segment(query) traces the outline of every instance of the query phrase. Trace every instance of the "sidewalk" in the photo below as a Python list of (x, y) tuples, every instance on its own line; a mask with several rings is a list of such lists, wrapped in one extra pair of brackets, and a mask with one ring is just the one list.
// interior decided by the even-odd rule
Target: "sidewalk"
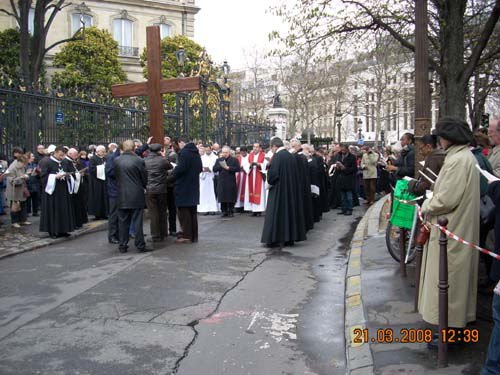
[(27, 217), (32, 224), (28, 226), (24, 226), (19, 229), (12, 228), (10, 225), (10, 219), (9, 214), (1, 217), (3, 223), (0, 227), (0, 259), (40, 248), (49, 245), (74, 239), (85, 234), (107, 229), (107, 220), (91, 220), (80, 229), (72, 232), (70, 237), (53, 239), (49, 237), (48, 233), (43, 233), (39, 232), (39, 217)]
[(378, 330), (391, 329), (395, 338), (401, 337), (401, 329), (423, 329), (430, 328), (414, 310), (415, 281), (415, 263), (407, 266), (408, 277), (404, 278), (400, 275), (399, 266), (388, 253), (385, 242), (385, 199), (381, 199), (368, 211), (358, 227), (351, 247), (346, 284), (346, 334), (347, 350), (350, 375), (371, 374), (478, 374), (484, 362), (492, 326), (490, 305), (491, 297), (478, 294), (477, 320), (471, 328), (477, 328), (480, 333), (480, 342), (463, 344), (458, 348), (451, 348), (448, 355), (449, 368), (437, 369), (437, 351), (428, 350), (426, 343), (371, 343), (356, 344), (352, 341), (354, 337), (353, 330), (357, 328), (368, 329), (370, 341), (376, 341)]

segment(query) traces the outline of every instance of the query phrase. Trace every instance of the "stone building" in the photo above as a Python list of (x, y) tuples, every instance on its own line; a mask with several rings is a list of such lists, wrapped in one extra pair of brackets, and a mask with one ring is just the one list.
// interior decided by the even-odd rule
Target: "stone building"
[[(181, 34), (190, 37), (194, 37), (194, 19), (199, 9), (196, 5), (194, 0), (90, 0), (83, 2), (75, 1), (60, 11), (55, 18), (47, 39), (47, 47), (59, 40), (71, 37), (83, 24), (108, 30), (119, 44), (120, 59), (124, 69), (130, 81), (138, 81), (143, 79), (142, 69), (140, 65), (140, 55), (146, 45), (146, 26), (159, 25), (162, 37)], [(18, 27), (15, 19), (0, 12), (0, 30)], [(48, 52), (46, 59), (49, 76), (51, 72), (51, 63), (54, 55), (61, 48), (58, 46)], [(11, 9), (9, 0), (0, 0), (0, 8)], [(31, 26), (34, 13), (34, 8), (30, 14)]]

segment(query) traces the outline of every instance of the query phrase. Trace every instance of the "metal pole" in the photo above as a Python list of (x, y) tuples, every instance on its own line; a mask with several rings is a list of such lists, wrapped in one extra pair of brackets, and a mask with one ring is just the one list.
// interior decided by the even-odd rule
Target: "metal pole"
[[(448, 290), (449, 286), (448, 281), (448, 269), (447, 246), (448, 241), (445, 233), (441, 232), (439, 242), (440, 247), (439, 270), (439, 331), (438, 354), (438, 367), (448, 367), (448, 345), (443, 339), (444, 334), (448, 328)], [(438, 220), (438, 224), (445, 228), (447, 227), (448, 221), (445, 217), (440, 217)]]
[(415, 287), (415, 291), (414, 306), (415, 312), (418, 312), (419, 292), (420, 292), (420, 279), (421, 269), (422, 259), (423, 249), (423, 245), (417, 244), (416, 247), (416, 260)]
[(407, 277), (407, 272), (405, 258), (405, 252), (406, 236), (407, 230), (403, 228), (400, 228), (400, 239), (399, 237), (400, 242), (399, 246), (400, 250), (400, 266), (401, 276), (405, 278)]

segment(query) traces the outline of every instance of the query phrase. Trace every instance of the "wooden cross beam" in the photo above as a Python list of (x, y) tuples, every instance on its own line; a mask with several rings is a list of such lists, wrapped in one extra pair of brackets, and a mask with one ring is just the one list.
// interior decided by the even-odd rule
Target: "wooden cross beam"
[(147, 28), (147, 61), (148, 79), (146, 82), (123, 84), (112, 86), (112, 93), (114, 97), (125, 97), (148, 96), (150, 115), (150, 134), (153, 138), (153, 142), (163, 144), (163, 139), (164, 135), (163, 124), (164, 115), (162, 99), (162, 94), (196, 91), (201, 90), (201, 81), (200, 77), (181, 78), (163, 80), (161, 76), (161, 60), (160, 37), (160, 30), (159, 26), (151, 26)]

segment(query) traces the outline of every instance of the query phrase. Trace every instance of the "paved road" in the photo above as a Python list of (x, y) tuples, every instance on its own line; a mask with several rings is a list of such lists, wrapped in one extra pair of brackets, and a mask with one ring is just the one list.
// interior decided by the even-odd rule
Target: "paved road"
[(104, 232), (87, 235), (75, 240), (0, 260), (0, 374), (83, 374), (204, 374), (345, 374), (344, 309), (343, 303), (346, 247), (357, 217), (342, 217), (331, 211), (310, 233), (308, 241), (297, 245), (280, 256), (268, 256), (259, 242), (263, 219), (244, 215), (231, 220), (202, 216), (200, 242), (195, 245), (175, 245), (170, 241), (150, 254), (136, 254), (133, 249), (127, 254), (119, 254), (116, 248), (108, 246)]

